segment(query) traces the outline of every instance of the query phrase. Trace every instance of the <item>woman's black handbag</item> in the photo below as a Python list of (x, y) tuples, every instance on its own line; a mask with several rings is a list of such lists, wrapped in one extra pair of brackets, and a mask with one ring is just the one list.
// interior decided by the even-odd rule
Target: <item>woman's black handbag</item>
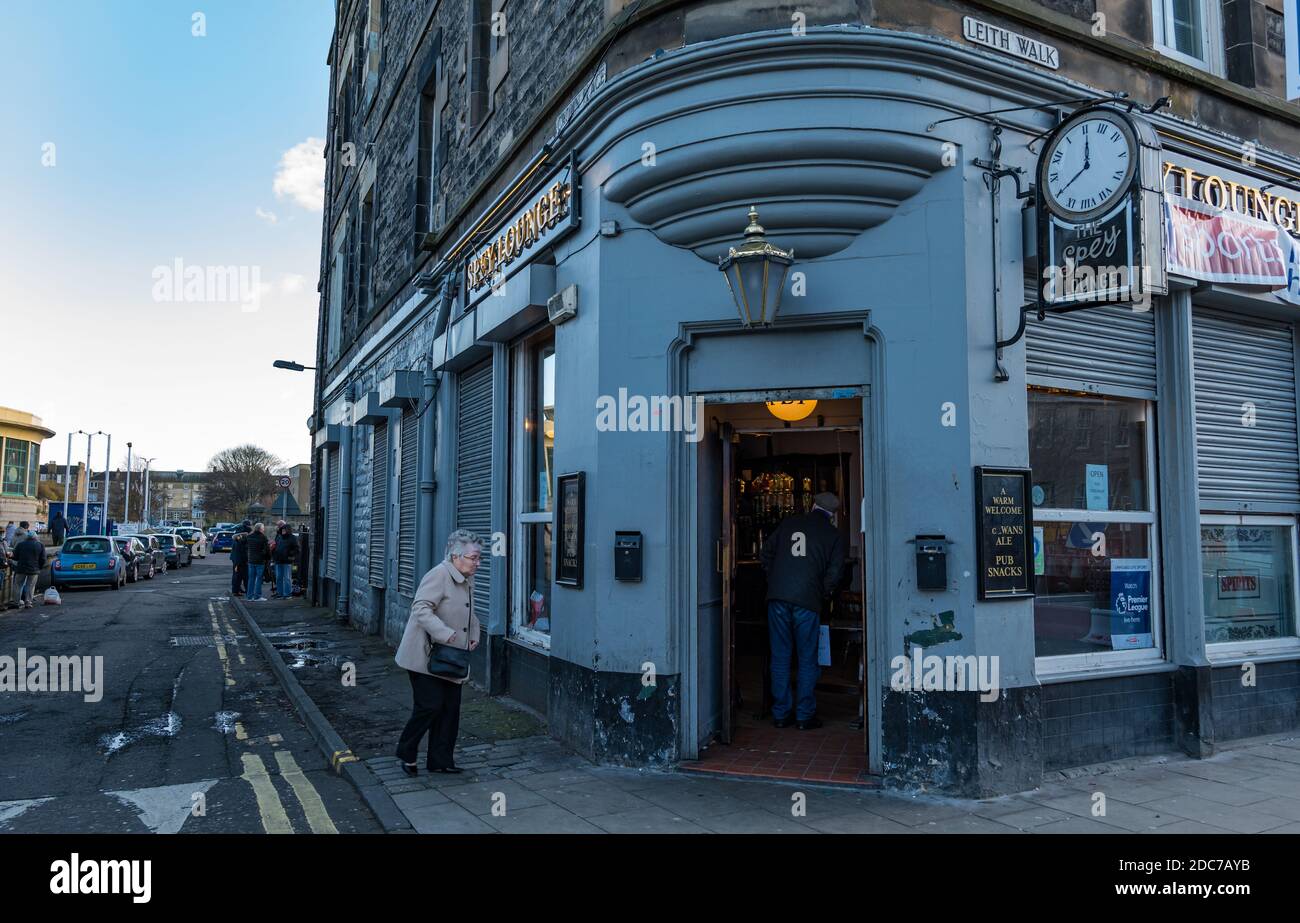
[(469, 673), (469, 651), (438, 643), (434, 643), (428, 661), (428, 672), (435, 677), (451, 680), (462, 680), (467, 678)]

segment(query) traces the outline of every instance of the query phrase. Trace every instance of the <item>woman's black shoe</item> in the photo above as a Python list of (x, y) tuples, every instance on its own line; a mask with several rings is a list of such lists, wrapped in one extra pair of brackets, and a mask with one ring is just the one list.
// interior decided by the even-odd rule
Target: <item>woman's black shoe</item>
[(428, 767), (429, 771), (434, 772), (439, 772), (453, 774), (459, 774), (465, 771), (461, 768), (453, 765), (448, 767), (440, 767), (432, 766)]
[(402, 770), (409, 776), (418, 776), (418, 765), (401, 762)]

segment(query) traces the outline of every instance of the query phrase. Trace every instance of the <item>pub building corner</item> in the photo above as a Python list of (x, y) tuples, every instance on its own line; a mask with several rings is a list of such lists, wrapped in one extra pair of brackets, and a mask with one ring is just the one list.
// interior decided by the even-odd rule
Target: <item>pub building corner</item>
[[(807, 510), (816, 492), (835, 492), (848, 568), (822, 619), (821, 734), (843, 743), (857, 780), (980, 796), (1035, 788), (1049, 770), (1177, 750), (1202, 758), (1233, 739), (1300, 729), (1300, 642), (1296, 627), (1300, 445), (1297, 434), (1296, 256), (1300, 163), (1261, 146), (1244, 165), (1239, 141), (1158, 110), (1125, 112), (1146, 127), (1126, 269), (1158, 279), (1137, 302), (1032, 311), (1054, 254), (1028, 186), (1038, 183), (1040, 139), (1076, 106), (1052, 103), (1099, 92), (1030, 64), (937, 37), (844, 25), (725, 36), (678, 47), (584, 85), (582, 100), (498, 195), (475, 203), (479, 233), (447, 248), (390, 322), (342, 369), (323, 376), (315, 433), (325, 532), (321, 592), (360, 628), (399, 639), (415, 581), (453, 527), (474, 529), (509, 553), (485, 555), (474, 592), (487, 640), (475, 653), (475, 679), (543, 713), (554, 736), (597, 762), (704, 769), (755, 766), (771, 729), (761, 543), (785, 514)], [(743, 307), (778, 299), (739, 298), (718, 268), (748, 235), (788, 253), (774, 323), (744, 323)], [(958, 688), (916, 674), (930, 655), (970, 681)]]

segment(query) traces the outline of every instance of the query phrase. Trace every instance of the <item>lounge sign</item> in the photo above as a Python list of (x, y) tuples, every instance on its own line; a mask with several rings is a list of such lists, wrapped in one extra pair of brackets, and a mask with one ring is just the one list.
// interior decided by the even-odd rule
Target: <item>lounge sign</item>
[(1027, 503), (1030, 480), (1030, 469), (980, 467), (975, 467), (976, 545), (979, 599), (984, 600), (1033, 596), (1033, 538)]
[(467, 264), (467, 292), (471, 302), (477, 300), (476, 296), (493, 286), (499, 284), (527, 263), (528, 259), (543, 247), (577, 227), (578, 217), (572, 182), (566, 178), (561, 180), (561, 174), (573, 175), (570, 166), (552, 175), (541, 190), (537, 193), (497, 231), (491, 242), (475, 252)]
[(1275, 225), (1296, 237), (1300, 237), (1300, 205), (1297, 200), (1279, 192), (1269, 193), (1268, 187), (1251, 185), (1210, 173), (1203, 173), (1190, 166), (1184, 166), (1166, 161), (1163, 166), (1164, 191), (1167, 195), (1178, 196), (1201, 203), (1213, 209), (1232, 212)]

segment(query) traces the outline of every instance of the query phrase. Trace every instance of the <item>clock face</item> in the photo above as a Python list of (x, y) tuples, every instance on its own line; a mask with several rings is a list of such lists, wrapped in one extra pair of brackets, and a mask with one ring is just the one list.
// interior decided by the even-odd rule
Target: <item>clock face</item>
[(1110, 208), (1127, 189), (1133, 174), (1136, 157), (1136, 142), (1130, 128), (1120, 117), (1104, 113), (1092, 113), (1070, 124), (1051, 141), (1045, 150), (1040, 182), (1049, 207), (1056, 213), (1077, 219), (1098, 217)]

